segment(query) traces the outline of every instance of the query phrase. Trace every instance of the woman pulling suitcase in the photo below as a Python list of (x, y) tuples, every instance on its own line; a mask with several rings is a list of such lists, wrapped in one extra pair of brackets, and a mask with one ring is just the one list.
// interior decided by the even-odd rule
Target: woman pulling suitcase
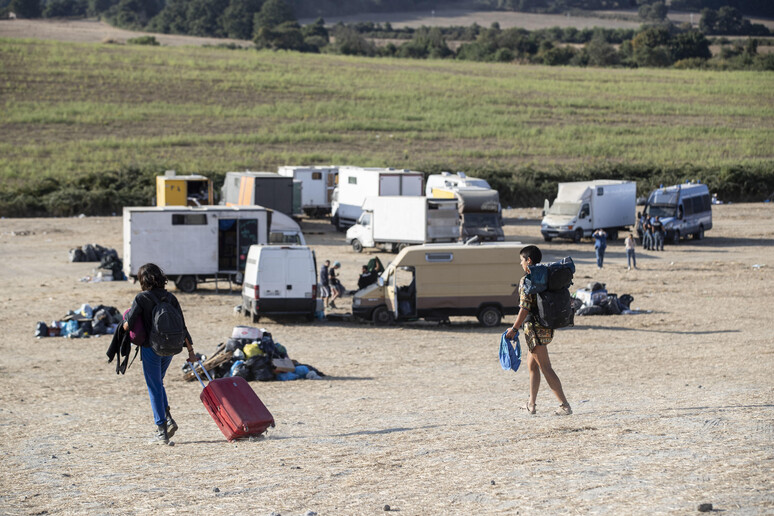
[(186, 327), (183, 315), (178, 301), (174, 295), (166, 290), (167, 278), (159, 267), (152, 263), (148, 263), (139, 268), (138, 277), (142, 291), (135, 298), (130, 309), (125, 317), (124, 330), (132, 329), (137, 319), (141, 320), (148, 332), (148, 338), (140, 351), (144, 374), (156, 427), (156, 431), (152, 443), (169, 444), (169, 440), (179, 428), (170, 412), (168, 400), (163, 383), (164, 377), (174, 355), (182, 351), (183, 344), (187, 349), (189, 356), (188, 361), (194, 363), (198, 360), (193, 349), (191, 336)]

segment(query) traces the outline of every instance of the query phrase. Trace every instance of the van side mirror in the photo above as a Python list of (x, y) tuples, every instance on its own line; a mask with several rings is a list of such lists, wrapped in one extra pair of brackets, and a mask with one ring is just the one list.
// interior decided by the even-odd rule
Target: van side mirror
[(385, 283), (384, 278), (380, 276), (377, 280), (377, 283), (379, 287), (384, 287)]

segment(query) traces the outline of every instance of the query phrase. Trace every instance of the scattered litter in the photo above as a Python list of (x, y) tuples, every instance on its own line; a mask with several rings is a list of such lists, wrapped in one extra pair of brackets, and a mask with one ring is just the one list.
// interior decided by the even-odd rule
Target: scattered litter
[(83, 247), (70, 249), (69, 256), (71, 262), (100, 262), (105, 256), (112, 256), (117, 259), (118, 255), (115, 249), (109, 248), (96, 244), (86, 244), (82, 246)]
[(652, 311), (640, 310), (634, 310), (630, 308), (634, 298), (629, 294), (624, 294), (620, 296), (608, 292), (604, 283), (594, 282), (590, 282), (587, 287), (578, 289), (573, 296), (572, 304), (575, 315), (579, 316), (598, 315), (619, 315), (623, 314), (627, 315), (645, 313), (649, 313)]
[(759, 270), (763, 267), (765, 267), (765, 264), (755, 264), (751, 267), (754, 269)]
[(115, 307), (99, 305), (94, 308), (86, 303), (81, 305), (78, 309), (69, 311), (61, 320), (55, 320), (48, 324), (41, 322), (36, 322), (35, 336), (39, 338), (60, 336), (70, 338), (82, 338), (114, 333), (117, 327), (122, 321), (122, 316)]
[[(319, 379), (326, 375), (311, 365), (303, 364), (289, 358), (287, 349), (280, 343), (274, 341), (268, 329), (245, 326), (235, 326), (232, 331), (232, 337), (225, 343), (219, 344), (210, 358), (203, 361), (204, 366), (213, 378), (240, 376), (249, 381), (289, 381), (303, 379)], [(190, 365), (187, 361), (182, 367), (184, 379), (190, 381), (196, 380)]]

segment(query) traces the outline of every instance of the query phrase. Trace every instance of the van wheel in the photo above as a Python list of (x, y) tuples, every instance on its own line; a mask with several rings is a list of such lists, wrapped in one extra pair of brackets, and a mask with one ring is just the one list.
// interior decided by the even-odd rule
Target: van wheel
[(357, 239), (352, 240), (352, 247), (355, 252), (360, 253), (363, 251), (363, 246), (361, 242)]
[(372, 317), (372, 321), (377, 325), (383, 326), (384, 325), (388, 325), (392, 323), (394, 318), (392, 313), (384, 306), (380, 306), (373, 310)]
[(193, 293), (196, 289), (197, 285), (195, 277), (190, 275), (189, 275), (179, 277), (175, 283), (176, 288), (186, 293)]
[(679, 230), (675, 230), (675, 231), (672, 238), (672, 244), (677, 245), (679, 244), (680, 238), (680, 234)]
[(704, 234), (704, 230), (705, 232), (703, 225), (701, 225), (698, 232), (694, 234), (694, 239), (697, 240), (703, 240), (705, 235)]
[(398, 245), (397, 250), (398, 254), (400, 252), (407, 247), (409, 247), (410, 244), (404, 243), (402, 243)]
[(545, 242), (550, 242), (552, 241), (552, 237), (547, 235), (544, 235), (543, 237)]
[(498, 308), (493, 306), (487, 306), (482, 309), (479, 313), (477, 317), (481, 324), (486, 327), (494, 327), (499, 325), (501, 321), (502, 316)]
[(581, 240), (583, 236), (583, 230), (581, 229), (577, 229), (574, 234), (573, 236), (573, 240), (575, 243), (579, 243)]

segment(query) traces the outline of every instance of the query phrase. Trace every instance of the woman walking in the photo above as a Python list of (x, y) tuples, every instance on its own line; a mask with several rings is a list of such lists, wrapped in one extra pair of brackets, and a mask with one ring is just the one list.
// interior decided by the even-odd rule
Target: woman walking
[[(145, 345), (140, 350), (144, 374), (156, 427), (156, 431), (152, 443), (169, 444), (169, 440), (179, 428), (170, 412), (169, 405), (163, 382), (165, 374), (172, 360), (172, 355), (158, 355), (152, 344), (154, 330), (154, 309), (163, 302), (169, 304), (179, 315), (185, 345), (189, 355), (188, 361), (194, 363), (198, 360), (193, 349), (191, 337), (186, 327), (181, 308), (175, 296), (166, 290), (167, 278), (158, 266), (152, 263), (148, 263), (139, 268), (138, 277), (142, 291), (138, 293), (125, 317), (124, 330), (132, 329), (137, 319), (141, 320), (148, 334)], [(173, 312), (171, 319), (176, 316)]]

